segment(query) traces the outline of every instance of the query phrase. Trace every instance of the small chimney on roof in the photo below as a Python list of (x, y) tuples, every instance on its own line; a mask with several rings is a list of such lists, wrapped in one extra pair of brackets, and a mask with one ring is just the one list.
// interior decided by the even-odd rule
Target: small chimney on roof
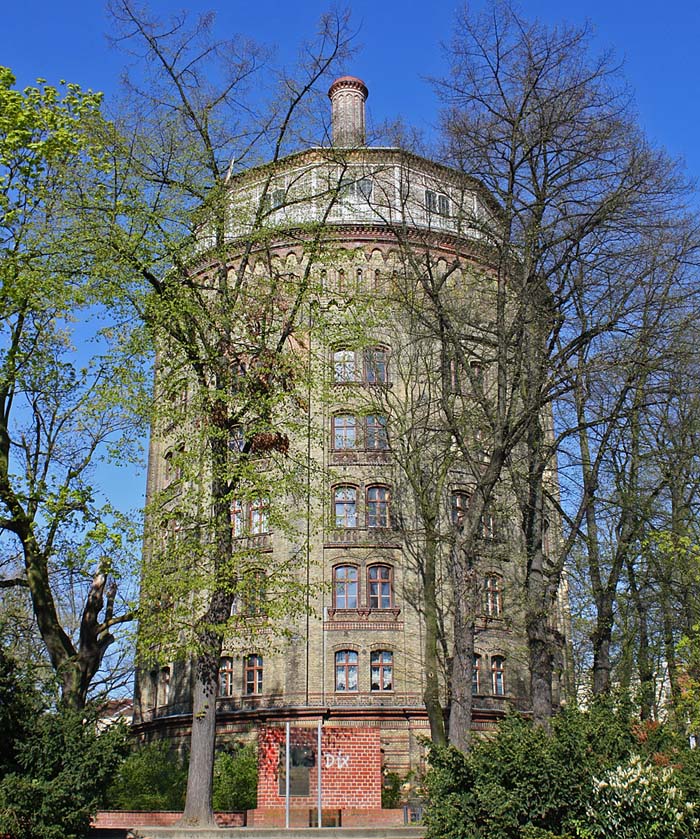
[(332, 141), (334, 146), (343, 147), (353, 147), (365, 145), (365, 102), (368, 96), (368, 89), (361, 79), (350, 76), (344, 76), (333, 82), (328, 92), (332, 105)]

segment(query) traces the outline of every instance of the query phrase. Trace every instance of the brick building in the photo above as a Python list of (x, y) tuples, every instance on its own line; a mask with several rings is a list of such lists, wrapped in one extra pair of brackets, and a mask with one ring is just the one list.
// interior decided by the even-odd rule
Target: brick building
[[(438, 267), (458, 264), (450, 280), (467, 288), (489, 272), (484, 230), (496, 221), (498, 210), (479, 182), (403, 149), (365, 146), (365, 85), (358, 79), (344, 76), (331, 86), (333, 141), (331, 148), (313, 148), (288, 156), (271, 167), (260, 166), (230, 181), (231, 202), (238, 209), (234, 240), (245, 239), (245, 206), (264, 207), (272, 235), (267, 257), (294, 274), (311, 273), (318, 287), (317, 310), (324, 312), (324, 325), (315, 330), (313, 309), (300, 350), (315, 367), (305, 404), (297, 404), (291, 452), (307, 453), (309, 480), (286, 506), (284, 527), (276, 528), (268, 499), (239, 498), (230, 503), (233, 541), (245, 547), (251, 585), (232, 607), (252, 623), (269, 607), (269, 576), (292, 556), (296, 575), (307, 583), (308, 612), (285, 622), (287, 637), (274, 643), (251, 634), (225, 643), (217, 708), (219, 737), (225, 741), (253, 735), (264, 724), (261, 736), (261, 793), (266, 806), (279, 808), (280, 724), (292, 720), (303, 753), (305, 735), (322, 719), (326, 738), (343, 740), (343, 754), (352, 756), (353, 785), (339, 766), (330, 766), (323, 806), (378, 807), (376, 787), (382, 771), (408, 772), (422, 768), (423, 748), (419, 739), (430, 734), (425, 707), (425, 610), (420, 578), (421, 537), (417, 507), (400, 453), (407, 437), (403, 407), (412, 402), (414, 385), (425, 383), (431, 393), (448, 386), (467, 404), (468, 388), (454, 369), (449, 383), (413, 368), (414, 335), (394, 304), (397, 285), (408, 289), (416, 255)], [(504, 487), (493, 513), (485, 517), (473, 684), (473, 724), (478, 730), (491, 727), (509, 705), (528, 710), (527, 655), (518, 594), (520, 569), (508, 490)], [(166, 666), (142, 667), (137, 680), (135, 722), (139, 734), (185, 740), (190, 724), (190, 669), (176, 660)], [(446, 651), (449, 645), (452, 594), (445, 569), (450, 535), (468, 498), (475, 464), (452, 461), (436, 494), (441, 508), (441, 567), (437, 574)], [(152, 429), (147, 498), (166, 498), (179, 479), (176, 453), (183, 444), (181, 430), (165, 423)], [(325, 220), (325, 249), (311, 257), (304, 245), (304, 227), (322, 215)], [(294, 793), (306, 807), (315, 800), (314, 772), (305, 773), (312, 780)], [(447, 705), (448, 656), (438, 650), (442, 699)], [(565, 615), (564, 593), (552, 614), (552, 627), (561, 633)], [(475, 450), (488, 457), (488, 440), (475, 431)], [(207, 232), (202, 229), (200, 271), (206, 272)], [(435, 397), (422, 395), (415, 404), (430, 414)], [(371, 772), (374, 790), (361, 784), (360, 773)], [(241, 428), (240, 439), (232, 439), (233, 458), (247, 431)], [(488, 384), (489, 370), (471, 369)], [(552, 520), (547, 538), (556, 538), (557, 524)], [(339, 312), (329, 328), (329, 312)]]

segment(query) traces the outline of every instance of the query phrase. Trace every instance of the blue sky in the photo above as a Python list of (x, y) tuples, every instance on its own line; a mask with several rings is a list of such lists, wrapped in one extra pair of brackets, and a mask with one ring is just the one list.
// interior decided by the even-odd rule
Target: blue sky
[[(552, 0), (521, 0), (523, 14), (549, 22), (592, 23), (596, 31), (595, 43), (600, 50), (610, 48), (624, 64), (624, 72), (635, 94), (640, 122), (654, 143), (664, 146), (673, 156), (684, 158), (691, 176), (700, 177), (700, 118), (697, 88), (700, 77), (700, 4), (679, 0), (669, 0), (664, 5), (648, 0), (589, 0), (585, 3), (563, 3)], [(425, 77), (441, 75), (445, 67), (441, 43), (451, 38), (455, 11), (460, 4), (451, 0), (435, 0), (430, 4), (414, 0), (358, 0), (349, 4), (357, 34), (358, 53), (346, 70), (363, 78), (371, 91), (368, 103), (369, 120), (377, 122), (398, 117), (424, 131), (428, 140), (436, 124), (437, 102)], [(119, 76), (126, 58), (108, 44), (109, 21), (102, 0), (26, 0), (5, 4), (0, 19), (0, 63), (11, 67), (23, 87), (41, 76), (53, 84), (63, 79), (112, 94), (117, 93)], [(291, 61), (301, 40), (313, 33), (318, 18), (330, 5), (316, 0), (285, 2), (270, 0), (218, 3), (209, 0), (153, 0), (150, 7), (163, 16), (186, 7), (195, 14), (212, 9), (217, 12), (217, 30), (223, 37), (238, 32), (277, 48), (282, 61)], [(115, 502), (138, 506), (145, 478), (111, 474), (108, 480)]]

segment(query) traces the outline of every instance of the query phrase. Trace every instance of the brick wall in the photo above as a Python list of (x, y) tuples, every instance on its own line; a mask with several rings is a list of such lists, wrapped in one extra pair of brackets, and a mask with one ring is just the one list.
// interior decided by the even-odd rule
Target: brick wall
[[(137, 826), (160, 827), (171, 827), (182, 817), (182, 812), (162, 811), (143, 812), (139, 811), (99, 811), (91, 821), (91, 827), (99, 829), (127, 829)], [(215, 813), (216, 823), (221, 827), (244, 827), (246, 823), (245, 813), (237, 812), (233, 813)]]
[[(323, 727), (321, 760), (322, 776), (322, 806), (324, 810), (335, 808), (369, 810), (381, 808), (382, 764), (380, 733), (379, 728), (343, 728)], [(280, 772), (284, 772), (285, 728), (261, 727), (258, 739), (259, 757), (258, 810), (285, 808), (284, 787), (280, 788)], [(308, 771), (308, 795), (292, 795), (290, 801), (291, 807), (306, 810), (317, 807), (317, 790), (318, 758), (316, 754), (317, 734), (315, 729), (292, 728), (291, 746), (306, 748), (313, 756), (313, 765), (303, 771)]]

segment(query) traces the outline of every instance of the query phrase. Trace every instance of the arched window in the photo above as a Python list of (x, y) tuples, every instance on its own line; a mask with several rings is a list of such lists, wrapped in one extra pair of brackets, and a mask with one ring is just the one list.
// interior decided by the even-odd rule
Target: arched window
[(367, 575), (368, 579), (367, 583), (369, 607), (372, 609), (388, 609), (393, 607), (393, 570), (391, 566), (385, 565), (373, 565), (368, 568)]
[(233, 659), (229, 657), (224, 657), (220, 659), (219, 676), (219, 694), (223, 697), (229, 697), (233, 695), (234, 689), (234, 674)]
[(371, 672), (370, 673), (370, 681), (371, 691), (393, 691), (393, 652), (385, 650), (380, 650), (371, 652), (370, 661)]
[(339, 692), (356, 692), (359, 690), (358, 681), (358, 652), (351, 650), (340, 650), (335, 655), (335, 690)]
[(473, 659), (472, 682), (472, 694), (476, 695), (481, 692), (481, 675), (480, 671), (481, 663), (481, 656), (477, 654), (474, 654)]
[(263, 657), (254, 653), (246, 657), (244, 661), (244, 689), (246, 695), (257, 695), (262, 694), (263, 686)]
[(502, 613), (502, 579), (499, 575), (493, 574), (487, 576), (484, 581), (484, 611), (487, 616), (495, 618), (500, 617)]
[(333, 379), (335, 383), (349, 383), (357, 381), (357, 375), (356, 354), (354, 350), (346, 349), (336, 349), (333, 354)]
[(356, 566), (349, 565), (335, 566), (333, 572), (333, 604), (335, 609), (356, 609), (358, 605), (358, 570)]
[(503, 656), (492, 656), (491, 661), (492, 689), (493, 694), (499, 696), (505, 695), (505, 660)]
[(348, 414), (340, 414), (334, 416), (332, 420), (332, 429), (333, 449), (338, 450), (350, 450), (356, 448), (356, 416)]
[(451, 498), (451, 518), (452, 524), (461, 527), (465, 517), (470, 497), (469, 494), (463, 491), (457, 491), (452, 493)]
[(365, 422), (365, 436), (366, 448), (369, 450), (384, 450), (389, 449), (386, 428), (387, 421), (385, 416), (376, 414), (366, 415)]
[(364, 354), (365, 382), (368, 384), (388, 384), (388, 351), (381, 347), (372, 347), (365, 349)]
[(390, 490), (384, 486), (369, 486), (367, 489), (367, 503), (366, 507), (367, 523), (367, 528), (388, 528), (390, 523), (389, 511), (390, 497)]
[(353, 528), (357, 527), (357, 489), (352, 486), (343, 485), (334, 488), (334, 507), (335, 527), (342, 528)]

